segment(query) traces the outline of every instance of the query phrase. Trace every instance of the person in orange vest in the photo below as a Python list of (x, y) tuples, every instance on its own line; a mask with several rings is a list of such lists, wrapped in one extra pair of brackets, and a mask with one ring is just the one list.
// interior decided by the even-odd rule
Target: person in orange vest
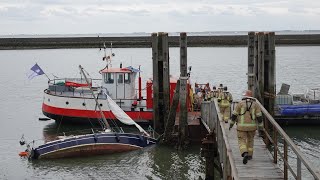
[(218, 100), (218, 101), (220, 105), (219, 108), (220, 106), (220, 112), (222, 116), (222, 119), (226, 122), (224, 123), (228, 123), (228, 121), (230, 117), (230, 109), (232, 101), (233, 101), (231, 93), (229, 92), (228, 91), (227, 87), (225, 86), (223, 90), (223, 92), (219, 93)]
[(247, 90), (244, 95), (242, 99), (237, 105), (234, 110), (232, 114), (229, 130), (233, 127), (236, 121), (237, 123), (237, 129), (238, 143), (241, 155), (242, 155), (243, 159), (243, 164), (247, 164), (247, 161), (252, 159), (253, 153), (254, 136), (257, 129), (257, 125), (256, 120), (258, 123), (258, 125), (261, 130), (263, 127), (263, 123), (261, 109), (254, 98), (252, 98), (252, 91), (248, 90)]

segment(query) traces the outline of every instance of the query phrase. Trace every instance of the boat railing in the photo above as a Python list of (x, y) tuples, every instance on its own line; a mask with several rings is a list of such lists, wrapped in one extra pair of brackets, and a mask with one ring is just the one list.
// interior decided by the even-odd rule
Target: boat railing
[[(64, 86), (66, 81), (82, 82), (86, 83), (84, 78), (54, 78), (56, 79), (49, 80), (48, 83), (50, 85), (57, 85)], [(101, 83), (102, 79), (99, 79), (94, 78), (90, 79), (92, 86), (95, 87), (93, 85), (97, 85), (96, 87), (100, 86), (101, 86)]]

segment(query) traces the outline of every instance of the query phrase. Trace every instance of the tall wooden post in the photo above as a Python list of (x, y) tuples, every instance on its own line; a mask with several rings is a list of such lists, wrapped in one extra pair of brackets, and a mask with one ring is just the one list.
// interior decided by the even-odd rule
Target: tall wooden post
[(259, 101), (263, 104), (264, 100), (263, 96), (264, 92), (264, 53), (265, 49), (264, 34), (263, 32), (259, 32), (258, 35), (258, 63), (257, 61), (258, 70), (257, 74), (258, 74), (257, 78), (258, 82), (258, 95), (257, 97)]
[(170, 109), (170, 71), (169, 54), (168, 37), (168, 33), (163, 33), (161, 37), (162, 39), (162, 49), (163, 67), (163, 116), (164, 120), (163, 121), (164, 125), (167, 124), (166, 122), (168, 118)]
[(187, 82), (188, 78), (187, 71), (187, 37), (186, 33), (180, 33), (180, 112), (179, 121), (180, 119), (179, 126), (179, 149), (183, 149), (187, 142), (188, 130), (188, 124), (187, 120), (188, 116), (187, 103)]
[(161, 128), (159, 112), (159, 81), (158, 62), (158, 40), (157, 33), (152, 33), (152, 37), (151, 35), (152, 41), (152, 51), (153, 69), (153, 114), (154, 130), (158, 132)]
[[(253, 61), (254, 66), (253, 70), (254, 78), (253, 88), (254, 95), (268, 111), (273, 115), (274, 113), (275, 98), (276, 94), (275, 89), (275, 40), (275, 36), (274, 32), (266, 33), (262, 32), (256, 33), (249, 32), (248, 37), (248, 81), (248, 90), (251, 86), (251, 80), (249, 75), (251, 74), (251, 68), (250, 63)], [(267, 131), (270, 131), (268, 121), (264, 121), (264, 126)], [(270, 145), (270, 141), (265, 137), (265, 141), (266, 145)], [(252, 60), (252, 48), (254, 56), (253, 54), (254, 59)], [(252, 43), (254, 47), (251, 47)]]
[(275, 98), (276, 94), (276, 69), (275, 50), (275, 34), (274, 32), (270, 32), (268, 36), (268, 40), (269, 58), (268, 77), (268, 88), (269, 98), (270, 98), (268, 110), (271, 115), (274, 115)]
[(169, 57), (168, 38), (168, 34), (159, 32), (157, 36), (157, 32), (152, 34), (152, 48), (153, 70), (153, 109), (154, 127), (155, 131), (161, 134), (164, 132), (165, 119), (167, 119), (169, 111), (170, 103), (170, 91), (169, 68)]
[(255, 41), (254, 40), (255, 36), (255, 32), (249, 32), (248, 35), (248, 74), (247, 72), (248, 80), (248, 90), (254, 91), (254, 81), (255, 83), (254, 74), (254, 45)]

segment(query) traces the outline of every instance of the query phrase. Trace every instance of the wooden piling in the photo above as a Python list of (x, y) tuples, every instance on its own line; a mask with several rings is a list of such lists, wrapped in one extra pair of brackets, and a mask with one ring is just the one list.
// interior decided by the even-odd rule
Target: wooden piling
[(180, 119), (179, 126), (179, 140), (178, 145), (179, 143), (179, 149), (183, 149), (187, 143), (188, 129), (187, 116), (188, 118), (187, 101), (187, 82), (188, 78), (187, 73), (187, 37), (186, 33), (180, 33), (180, 99), (180, 114), (179, 121)]
[[(248, 89), (250, 89), (252, 82), (249, 75), (253, 74), (254, 77), (253, 90), (254, 97), (258, 99), (268, 111), (272, 115), (274, 114), (275, 96), (276, 98), (275, 87), (275, 36), (274, 32), (265, 33), (263, 32), (255, 33), (249, 32), (248, 35)], [(264, 126), (267, 131), (271, 131), (268, 121), (264, 121)], [(271, 143), (266, 136), (264, 139), (267, 146)], [(251, 61), (254, 64), (253, 73), (251, 73)], [(254, 54), (252, 60), (252, 49)]]
[(160, 122), (159, 117), (159, 81), (158, 76), (159, 78), (158, 71), (158, 40), (157, 33), (152, 33), (151, 40), (152, 38), (152, 52), (153, 70), (153, 110), (153, 114), (154, 130), (158, 132), (161, 128), (160, 124), (158, 123)]
[(158, 32), (160, 33), (153, 33), (151, 38), (152, 40), (152, 48), (153, 70), (153, 106), (154, 110), (153, 113), (154, 123), (154, 127), (155, 131), (161, 134), (164, 132), (164, 128), (165, 122), (168, 116), (170, 104), (170, 90), (169, 67), (169, 58), (168, 37), (168, 33)]
[(248, 90), (254, 91), (254, 81), (255, 81), (254, 77), (255, 77), (253, 73), (254, 73), (254, 45), (255, 41), (254, 41), (255, 36), (255, 32), (249, 32), (248, 35), (248, 75), (247, 73), (248, 79)]
[(276, 68), (275, 49), (275, 34), (274, 32), (270, 32), (268, 36), (268, 40), (269, 58), (268, 77), (268, 91), (270, 100), (269, 103), (268, 110), (272, 116), (273, 115), (274, 115), (275, 98), (276, 94)]
[(167, 124), (166, 122), (168, 118), (170, 107), (170, 71), (169, 54), (168, 37), (168, 33), (163, 33), (161, 37), (162, 39), (162, 49), (163, 67), (163, 108), (163, 114), (164, 122), (163, 120), (164, 125)]
[(259, 32), (258, 35), (258, 53), (257, 66), (258, 73), (257, 71), (258, 89), (258, 95), (257, 97), (259, 101), (263, 104), (264, 98), (263, 100), (264, 86), (264, 52), (265, 48), (264, 39), (264, 34), (263, 32)]

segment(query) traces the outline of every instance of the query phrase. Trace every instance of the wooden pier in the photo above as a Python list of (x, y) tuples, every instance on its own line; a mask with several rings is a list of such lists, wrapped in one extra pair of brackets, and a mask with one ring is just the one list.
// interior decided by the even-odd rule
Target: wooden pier
[(230, 146), (231, 152), (234, 158), (233, 160), (237, 170), (239, 179), (250, 180), (257, 179), (261, 180), (261, 179), (265, 180), (270, 179), (283, 179), (283, 173), (279, 167), (273, 163), (271, 154), (268, 150), (262, 138), (256, 133), (254, 140), (254, 148), (253, 159), (248, 161), (246, 165), (243, 164), (241, 155), (238, 146), (238, 144), (236, 128), (232, 128), (230, 131), (228, 130), (229, 124), (223, 124), (227, 138)]
[[(205, 151), (217, 152), (214, 159), (218, 161), (219, 163), (222, 179), (228, 180), (229, 179), (247, 179), (251, 180), (256, 179), (290, 179), (296, 179), (300, 180), (306, 175), (302, 175), (302, 169), (307, 172), (307, 174), (317, 180), (320, 180), (320, 172), (314, 168), (292, 141), (258, 100), (257, 101), (270, 125), (272, 125), (272, 132), (264, 131), (264, 138), (260, 137), (256, 134), (254, 141), (254, 148), (253, 159), (248, 161), (246, 165), (242, 163), (242, 158), (239, 151), (236, 132), (236, 128), (229, 130), (229, 123), (225, 123), (222, 119), (219, 110), (217, 100), (212, 101), (202, 102), (202, 117), (201, 122), (206, 128), (209, 133), (212, 137), (213, 141), (211, 141), (214, 145), (210, 147), (217, 149), (205, 149)], [(295, 165), (289, 164), (288, 155), (288, 149), (290, 149), (296, 157), (289, 157), (297, 160)], [(214, 172), (212, 169), (206, 169), (207, 173), (206, 179), (213, 179), (214, 175), (207, 171)], [(278, 144), (280, 139), (283, 141), (284, 148), (279, 148)], [(280, 159), (283, 163), (283, 165), (278, 164)], [(265, 143), (267, 138), (269, 143)], [(206, 161), (210, 160), (207, 156)]]

